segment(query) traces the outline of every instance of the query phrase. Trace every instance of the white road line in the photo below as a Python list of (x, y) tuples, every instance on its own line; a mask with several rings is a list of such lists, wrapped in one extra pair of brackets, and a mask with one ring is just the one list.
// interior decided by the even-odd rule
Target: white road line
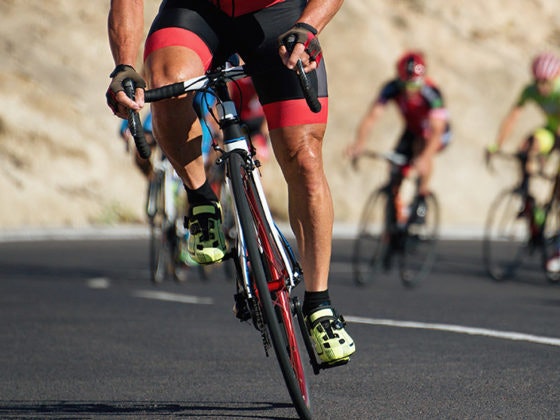
[(200, 297), (173, 293), (159, 291), (141, 290), (132, 292), (133, 296), (143, 298), (151, 299), (174, 302), (182, 303), (195, 304), (204, 304), (208, 305), (213, 304), (213, 299), (211, 298)]
[[(560, 338), (548, 337), (508, 331), (501, 331), (489, 329), (446, 324), (417, 322), (413, 321), (401, 321), (386, 319), (370, 318), (351, 316), (344, 316), (345, 320), (351, 323), (356, 323), (381, 326), (430, 330), (450, 332), (471, 335), (483, 336), (515, 341), (523, 341), (532, 343), (549, 345), (560, 347)], [(213, 299), (166, 292), (145, 290), (140, 290), (132, 292), (135, 297), (182, 303), (197, 304), (213, 304)]]
[(560, 339), (556, 338), (513, 332), (502, 331), (480, 328), (468, 327), (455, 325), (432, 323), (427, 323), (407, 321), (400, 321), (385, 319), (366, 318), (362, 317), (344, 316), (345, 320), (349, 322), (373, 325), (403, 328), (408, 328), (434, 330), (451, 332), (463, 334), (484, 336), (509, 340), (518, 341), (523, 341), (560, 347)]
[(102, 277), (98, 277), (100, 278), (92, 278), (88, 280), (87, 281), (87, 285), (89, 288), (96, 289), (107, 289), (110, 285), (110, 280), (106, 278)]

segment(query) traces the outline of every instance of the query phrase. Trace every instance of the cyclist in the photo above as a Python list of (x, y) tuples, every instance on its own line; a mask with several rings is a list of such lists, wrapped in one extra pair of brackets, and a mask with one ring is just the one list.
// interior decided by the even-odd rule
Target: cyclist
[[(332, 245), (333, 205), (322, 161), (322, 143), (326, 127), (328, 103), (325, 67), (317, 35), (334, 16), (344, 0), (255, 0), (251, 1), (183, 0), (163, 1), (148, 34), (144, 51), (144, 60), (148, 83), (153, 88), (201, 75), (212, 66), (213, 61), (222, 62), (233, 53), (239, 53), (246, 63), (264, 108), (275, 154), (288, 185), (290, 221), (296, 237), (305, 275), (305, 292), (303, 308), (319, 356), (326, 364), (346, 361), (355, 350), (354, 342), (346, 332), (344, 322), (331, 305), (328, 289), (328, 276)], [(152, 103), (152, 108), (156, 138), (185, 184), (190, 208), (188, 220), (189, 251), (200, 264), (217, 262), (224, 258), (226, 246), (221, 226), (221, 210), (216, 196), (206, 179), (201, 154), (201, 128), (192, 107), (192, 94), (183, 98)], [(116, 66), (110, 76), (112, 80), (107, 93), (108, 104), (119, 117), (126, 117), (129, 109), (137, 111), (143, 107), (145, 80), (133, 69), (143, 35), (144, 10), (142, 0), (111, 0), (108, 29), (110, 45)], [(316, 114), (310, 111), (304, 99), (294, 70), (298, 57), (318, 88), (322, 111)], [(121, 84), (126, 77), (136, 82), (136, 100), (132, 101), (126, 97)], [(295, 48), (289, 54), (282, 41), (291, 35), (295, 36)]]
[(384, 84), (376, 98), (360, 122), (354, 142), (347, 148), (346, 155), (353, 159), (357, 159), (364, 150), (369, 135), (375, 124), (383, 113), (391, 100), (396, 104), (404, 121), (405, 126), (395, 148), (395, 152), (405, 155), (417, 170), (421, 178), (419, 190), (420, 198), (418, 214), (423, 214), (421, 206), (425, 206), (423, 197), (429, 194), (429, 183), (433, 168), (433, 157), (449, 143), (451, 136), (448, 111), (445, 106), (440, 90), (433, 81), (426, 76), (426, 65), (422, 53), (411, 51), (403, 54), (396, 63), (397, 76)]
[(523, 88), (520, 95), (509, 112), (501, 123), (496, 141), (488, 146), (488, 151), (492, 153), (500, 150), (513, 129), (525, 105), (530, 102), (534, 102), (544, 113), (546, 120), (544, 127), (537, 129), (527, 137), (520, 147), (520, 151), (540, 153), (545, 156), (553, 150), (560, 131), (560, 58), (550, 53), (543, 53), (538, 55), (533, 59), (531, 67), (533, 77), (533, 81)]
[[(505, 117), (500, 127), (496, 141), (488, 146), (487, 150), (490, 156), (500, 150), (512, 131), (525, 105), (531, 102), (535, 103), (542, 111), (546, 120), (544, 126), (538, 128), (527, 137), (519, 147), (519, 151), (531, 155), (537, 155), (542, 163), (557, 146), (560, 133), (560, 58), (552, 53), (541, 53), (534, 57), (531, 66), (533, 81), (523, 87), (520, 95), (509, 112)], [(547, 270), (554, 272), (560, 272), (560, 253), (547, 262)], [(529, 170), (527, 162), (524, 168), (522, 188), (529, 189)]]

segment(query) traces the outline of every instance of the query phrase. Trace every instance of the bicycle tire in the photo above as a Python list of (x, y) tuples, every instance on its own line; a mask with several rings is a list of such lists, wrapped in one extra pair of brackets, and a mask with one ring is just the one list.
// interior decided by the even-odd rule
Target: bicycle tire
[(353, 267), (353, 277), (356, 284), (362, 286), (368, 285), (388, 270), (391, 262), (390, 234), (387, 229), (386, 219), (388, 200), (388, 193), (383, 189), (377, 189), (371, 193), (367, 200), (361, 215), (358, 234), (354, 242), (352, 263)]
[(153, 212), (150, 218), (150, 278), (152, 282), (157, 284), (163, 282), (167, 275), (169, 262), (166, 242), (167, 243), (165, 222), (166, 218), (163, 203), (163, 198), (162, 177), (158, 176), (153, 182), (152, 180), (153, 185), (149, 188), (152, 195), (151, 199), (155, 201), (153, 207)]
[(408, 221), (402, 234), (402, 244), (399, 262), (399, 273), (402, 284), (406, 287), (415, 287), (427, 277), (433, 268), (436, 258), (437, 252), (437, 244), (439, 235), (440, 215), (439, 203), (436, 196), (432, 193), (425, 197), (425, 214), (419, 216), (416, 212), (418, 208), (412, 208)]
[(549, 270), (547, 263), (550, 258), (558, 256), (560, 249), (560, 200), (555, 197), (546, 208), (546, 217), (543, 229), (543, 267), (547, 280), (551, 283), (560, 283), (560, 272), (555, 270)]
[(268, 273), (271, 267), (266, 267), (265, 257), (261, 251), (267, 238), (259, 238), (257, 233), (265, 229), (269, 235), (271, 230), (267, 223), (256, 195), (254, 182), (246, 169), (242, 156), (237, 153), (232, 153), (229, 159), (229, 172), (232, 190), (247, 251), (252, 276), (256, 287), (256, 291), (273, 348), (291, 399), (300, 418), (311, 419), (308, 387), (293, 326), (293, 314), (288, 293), (284, 287), (270, 293)]
[(517, 189), (506, 189), (499, 193), (492, 203), (486, 221), (483, 242), (483, 260), (486, 271), (495, 281), (502, 281), (513, 277), (518, 269), (522, 265), (524, 257), (527, 253), (530, 234), (527, 224), (527, 218), (523, 213), (525, 198)]

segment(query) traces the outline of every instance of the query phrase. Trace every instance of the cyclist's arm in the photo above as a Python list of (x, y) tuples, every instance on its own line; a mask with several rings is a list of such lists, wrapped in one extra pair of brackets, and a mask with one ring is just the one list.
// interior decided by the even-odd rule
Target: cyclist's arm
[(429, 126), (428, 135), (426, 138), (426, 145), (424, 149), (420, 155), (421, 158), (426, 158), (430, 159), (439, 151), (442, 144), (442, 139), (445, 133), (448, 124), (447, 119), (440, 116), (431, 116), (429, 119)]
[(498, 150), (502, 147), (505, 141), (510, 135), (521, 114), (523, 107), (522, 105), (515, 105), (508, 113), (504, 118), (500, 126), (496, 140), (495, 146), (496, 146)]
[[(320, 34), (327, 24), (331, 21), (342, 5), (343, 0), (308, 0), (307, 4), (305, 8), (296, 23), (302, 23), (309, 25), (317, 31), (316, 35)], [(297, 60), (301, 59), (305, 72), (311, 71), (317, 68), (318, 63), (314, 60), (310, 60), (303, 44), (297, 42), (291, 54), (288, 54), (285, 47), (281, 46), (279, 52), (283, 62), (288, 68), (293, 69), (295, 68)]]
[(357, 158), (364, 150), (369, 136), (375, 124), (384, 112), (387, 103), (376, 100), (371, 106), (360, 122), (358, 127), (355, 141), (347, 148), (346, 154), (351, 158)]
[(307, 23), (313, 27), (320, 33), (333, 18), (343, 4), (343, 0), (309, 0), (302, 14), (298, 20), (298, 22)]
[[(144, 4), (143, 0), (111, 0), (108, 21), (108, 33), (110, 46), (115, 65), (123, 64), (135, 67), (143, 36), (144, 22)], [(135, 102), (131, 101), (124, 92), (118, 92), (116, 96), (117, 101), (132, 109), (137, 110), (141, 109), (144, 103), (143, 90), (137, 89)]]

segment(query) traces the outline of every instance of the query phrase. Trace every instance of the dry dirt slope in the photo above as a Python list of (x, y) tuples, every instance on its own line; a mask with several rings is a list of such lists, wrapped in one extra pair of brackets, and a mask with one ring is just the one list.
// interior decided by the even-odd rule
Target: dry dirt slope
[[(428, 56), (430, 73), (442, 85), (452, 113), (455, 136), (453, 145), (439, 158), (434, 188), (441, 195), (446, 225), (478, 226), (484, 216), (489, 198), (505, 180), (499, 181), (484, 170), (480, 157), (483, 146), (494, 137), (498, 122), (528, 76), (528, 62), (534, 53), (547, 48), (560, 52), (560, 3), (556, 0), (495, 0), (483, 3), (458, 0), (397, 0), (391, 1), (347, 0), (340, 12), (321, 37), (326, 53), (330, 79), (331, 117), (325, 147), (325, 158), (336, 207), (337, 221), (355, 222), (366, 190), (383, 179), (383, 168), (363, 168), (358, 174), (340, 157), (345, 145), (353, 136), (357, 122), (379, 85), (392, 74), (394, 60), (405, 48), (421, 48)], [(35, 226), (81, 225), (142, 220), (144, 185), (116, 136), (117, 122), (105, 106), (103, 97), (112, 65), (106, 37), (106, 17), (109, 1), (79, 2), (68, 0), (1, 0), (0, 51), (0, 89), (2, 101), (0, 117), (0, 192), (0, 228)], [(399, 120), (391, 111), (372, 136), (371, 145), (382, 150), (390, 147), (399, 129)], [(515, 143), (527, 128), (542, 120), (534, 110), (528, 110), (511, 144)], [(272, 201), (280, 214), (284, 207), (285, 189), (271, 188)], [(279, 170), (270, 164), (265, 169), (265, 178), (276, 176)], [(157, 7), (157, 1), (147, 1), (147, 15)]]

